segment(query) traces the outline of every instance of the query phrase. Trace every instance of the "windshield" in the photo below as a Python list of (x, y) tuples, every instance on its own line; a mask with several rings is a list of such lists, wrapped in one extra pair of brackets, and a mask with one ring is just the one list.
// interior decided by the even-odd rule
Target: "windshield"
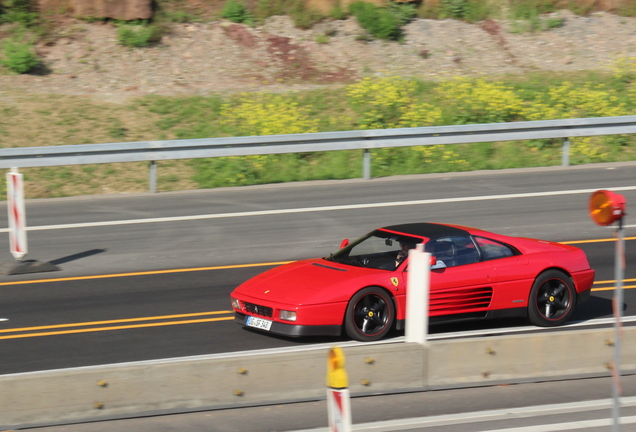
[(346, 247), (334, 253), (327, 259), (334, 262), (351, 265), (376, 269), (391, 270), (395, 270), (404, 260), (408, 255), (408, 250), (414, 248), (418, 243), (422, 243), (423, 239), (377, 230), (356, 240)]

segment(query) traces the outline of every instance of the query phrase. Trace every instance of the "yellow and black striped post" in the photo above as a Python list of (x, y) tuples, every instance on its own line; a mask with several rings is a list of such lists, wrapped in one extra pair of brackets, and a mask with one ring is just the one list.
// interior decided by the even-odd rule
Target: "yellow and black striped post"
[(351, 432), (352, 428), (351, 419), (350, 396), (348, 385), (348, 379), (345, 367), (345, 357), (341, 347), (335, 346), (330, 350), (327, 365), (327, 399), (329, 423), (330, 432)]

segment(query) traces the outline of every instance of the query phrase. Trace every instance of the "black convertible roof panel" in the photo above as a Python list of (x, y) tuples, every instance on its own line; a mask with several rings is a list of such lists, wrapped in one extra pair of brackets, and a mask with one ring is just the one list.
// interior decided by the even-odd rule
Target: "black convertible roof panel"
[(441, 224), (431, 223), (409, 223), (407, 224), (394, 225), (381, 228), (382, 229), (421, 237), (434, 238), (445, 236), (462, 235), (469, 235), (468, 231), (455, 227)]

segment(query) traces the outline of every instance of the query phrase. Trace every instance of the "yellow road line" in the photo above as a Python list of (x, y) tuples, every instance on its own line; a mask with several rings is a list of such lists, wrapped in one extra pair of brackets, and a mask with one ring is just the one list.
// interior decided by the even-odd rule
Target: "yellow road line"
[(226, 314), (234, 313), (232, 311), (216, 311), (212, 312), (193, 313), (172, 315), (148, 317), (112, 320), (88, 322), (64, 324), (31, 327), (10, 329), (0, 330), (0, 333), (9, 333), (30, 331), (60, 328), (79, 327), (102, 325), (129, 322), (152, 321), (181, 318), (200, 316)]
[[(247, 268), (269, 266), (277, 266), (294, 262), (292, 261), (283, 261), (279, 262), (274, 262), (250, 264), (246, 264), (219, 266), (181, 269), (175, 269), (152, 271), (136, 272), (113, 274), (85, 276), (72, 277), (22, 281), (0, 282), (0, 286), (16, 285), (42, 283), (86, 280), (138, 276), (177, 273), (218, 270)], [(615, 237), (605, 239), (587, 240), (559, 242), (562, 244), (577, 244), (588, 243), (609, 242), (616, 241)], [(628, 237), (623, 240), (636, 240), (636, 237)]]
[[(615, 285), (610, 287), (597, 288), (593, 288), (592, 290), (593, 292), (602, 291), (611, 291), (616, 289)], [(626, 289), (631, 289), (636, 288), (636, 285), (632, 285), (630, 286), (624, 286), (621, 288)]]
[[(594, 284), (611, 284), (616, 283), (616, 280), (608, 280), (604, 281), (595, 281)], [(623, 282), (636, 282), (636, 279), (623, 279)]]
[(182, 269), (176, 269), (125, 273), (74, 277), (36, 280), (5, 282), (1, 282), (0, 286), (41, 283), (71, 281), (124, 277), (150, 275), (187, 272), (204, 271), (230, 269), (245, 268), (265, 266), (276, 266), (286, 264), (293, 261), (284, 261), (282, 262), (277, 262), (250, 264), (207, 267)]
[[(614, 286), (608, 286), (610, 287), (605, 287), (593, 288), (592, 291), (607, 291), (614, 290), (617, 288)], [(615, 284), (617, 280), (606, 280), (604, 281), (596, 281), (595, 280), (594, 285)], [(623, 286), (623, 289), (631, 289), (636, 288), (636, 285), (630, 285), (626, 286)], [(630, 282), (636, 282), (636, 279), (623, 279), (623, 283)]]
[[(605, 239), (586, 240), (574, 241), (570, 241), (560, 242), (558, 243), (565, 244), (577, 244), (590, 243), (611, 242), (615, 242), (617, 238), (609, 238)], [(625, 241), (630, 240), (636, 240), (636, 237), (628, 237), (624, 238)]]
[(156, 327), (161, 326), (199, 323), (211, 322), (228, 320), (232, 320), (235, 318), (233, 317), (224, 317), (203, 319), (155, 323), (138, 324), (134, 325), (105, 327), (91, 328), (49, 332), (24, 334), (14, 335), (0, 336), (0, 340), (11, 339), (35, 337), (70, 334), (94, 332), (118, 330), (140, 328)]

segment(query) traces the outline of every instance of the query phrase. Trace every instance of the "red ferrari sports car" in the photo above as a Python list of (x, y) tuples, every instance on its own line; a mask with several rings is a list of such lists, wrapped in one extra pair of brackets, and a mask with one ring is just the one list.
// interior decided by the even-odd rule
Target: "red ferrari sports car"
[(394, 327), (403, 328), (406, 314), (406, 285), (408, 266), (408, 250), (423, 242), (425, 251), (432, 254), (430, 285), (429, 322), (519, 316), (526, 316), (536, 326), (557, 326), (569, 320), (575, 306), (589, 298), (595, 274), (584, 252), (578, 248), (548, 241), (500, 235), (469, 227), (432, 223), (412, 223), (379, 228), (352, 242), (343, 241), (340, 250), (325, 258), (297, 261), (267, 271), (243, 283), (232, 292), (231, 299), (236, 321), (241, 325), (277, 334), (296, 337), (314, 335), (340, 335), (344, 330), (349, 337), (362, 341), (379, 340)]

